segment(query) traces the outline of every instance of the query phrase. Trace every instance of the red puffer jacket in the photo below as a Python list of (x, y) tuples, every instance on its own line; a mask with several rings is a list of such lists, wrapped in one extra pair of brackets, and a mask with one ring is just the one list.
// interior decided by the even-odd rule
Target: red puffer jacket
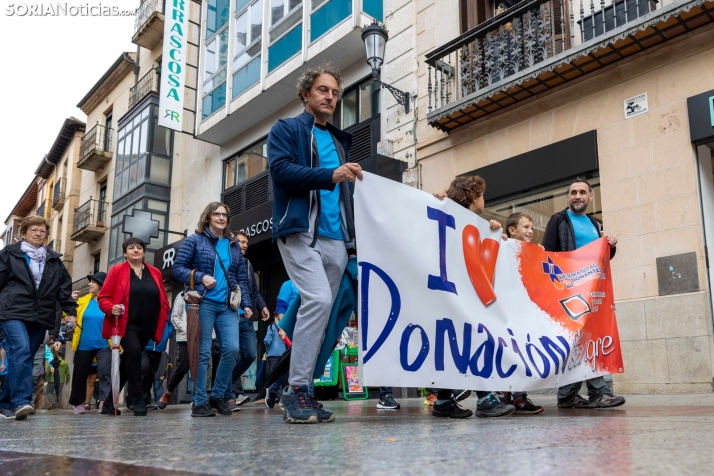
[[(118, 321), (119, 337), (124, 337), (127, 324), (129, 308), (130, 278), (131, 269), (129, 263), (126, 262), (115, 266), (110, 269), (103, 286), (98, 296), (98, 303), (100, 308), (105, 314), (102, 331), (102, 337), (107, 339), (116, 334), (114, 330), (116, 318)], [(161, 302), (161, 309), (158, 318), (158, 324), (154, 334), (154, 342), (160, 342), (168, 319), (169, 303), (164, 288), (161, 272), (156, 268), (144, 262), (145, 269), (150, 272), (151, 276), (159, 290)], [(111, 312), (113, 305), (123, 304), (126, 312), (121, 316), (113, 316)]]

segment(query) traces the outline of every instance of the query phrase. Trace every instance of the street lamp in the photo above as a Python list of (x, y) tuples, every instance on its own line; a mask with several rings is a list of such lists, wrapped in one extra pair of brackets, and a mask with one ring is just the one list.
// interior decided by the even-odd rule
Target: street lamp
[(385, 51), (388, 38), (388, 34), (385, 28), (375, 20), (373, 23), (363, 28), (361, 36), (366, 48), (366, 52), (367, 62), (372, 69), (373, 81), (388, 89), (393, 95), (399, 104), (403, 105), (405, 109), (405, 113), (409, 113), (410, 109), (410, 98), (408, 94), (388, 84), (384, 83), (379, 80), (380, 74), (380, 69), (384, 62)]

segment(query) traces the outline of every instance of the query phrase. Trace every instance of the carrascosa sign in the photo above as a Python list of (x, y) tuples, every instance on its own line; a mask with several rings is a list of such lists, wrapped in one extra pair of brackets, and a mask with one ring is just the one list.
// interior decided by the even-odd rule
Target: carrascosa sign
[(186, 60), (188, 44), (188, 32), (189, 0), (167, 0), (165, 6), (165, 18), (163, 44), (162, 65), (158, 124), (161, 126), (178, 131), (182, 131)]
[(519, 391), (560, 386), (605, 374), (624, 372), (616, 320), (607, 241), (603, 238), (573, 252), (559, 253), (547, 252), (535, 245), (501, 237), (501, 232), (490, 231), (488, 222), (448, 199), (441, 201), (426, 193), (365, 172), (365, 179), (357, 183), (355, 194), (355, 218), (359, 251), (360, 291), (359, 308), (360, 330), (359, 359), (365, 385), (455, 388), (496, 391)]

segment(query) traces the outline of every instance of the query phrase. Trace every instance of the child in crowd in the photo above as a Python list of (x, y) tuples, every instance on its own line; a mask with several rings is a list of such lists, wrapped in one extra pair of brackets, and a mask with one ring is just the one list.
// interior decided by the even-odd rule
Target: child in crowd
[(51, 363), (45, 363), (45, 379), (47, 383), (46, 390), (50, 410), (57, 408), (60, 404), (62, 392), (65, 383), (69, 383), (70, 379), (70, 373), (68, 364), (64, 359), (65, 352), (64, 347), (57, 351), (56, 356)]

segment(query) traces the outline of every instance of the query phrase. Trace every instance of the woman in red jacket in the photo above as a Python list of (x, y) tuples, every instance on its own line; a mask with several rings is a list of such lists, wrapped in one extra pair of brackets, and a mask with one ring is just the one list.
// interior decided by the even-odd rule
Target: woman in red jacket
[(135, 416), (143, 416), (147, 414), (142, 383), (141, 356), (143, 350), (152, 338), (157, 342), (161, 341), (168, 316), (169, 306), (160, 270), (144, 262), (145, 244), (141, 239), (132, 237), (125, 240), (122, 245), (124, 255), (127, 261), (110, 269), (98, 298), (99, 307), (105, 314), (102, 332), (103, 339), (116, 335), (115, 327), (117, 327), (123, 350), (120, 372), (120, 390), (128, 380), (132, 397), (134, 398), (133, 409)]

